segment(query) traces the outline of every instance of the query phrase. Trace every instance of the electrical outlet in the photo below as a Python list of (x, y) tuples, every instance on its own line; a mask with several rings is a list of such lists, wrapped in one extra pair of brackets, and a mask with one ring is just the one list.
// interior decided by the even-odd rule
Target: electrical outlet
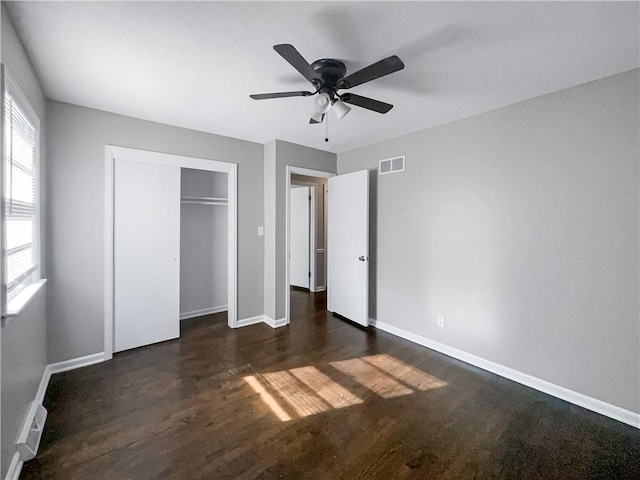
[(442, 315), (437, 315), (437, 326), (441, 328), (445, 328), (445, 317)]
[(264, 227), (262, 226), (258, 226), (258, 236), (264, 236)]

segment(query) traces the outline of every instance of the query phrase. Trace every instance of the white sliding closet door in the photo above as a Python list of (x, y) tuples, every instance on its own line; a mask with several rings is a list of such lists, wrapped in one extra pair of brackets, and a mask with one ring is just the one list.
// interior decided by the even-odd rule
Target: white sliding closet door
[(180, 265), (180, 168), (176, 167), (120, 160), (116, 160), (114, 176), (114, 352), (125, 350), (179, 337)]

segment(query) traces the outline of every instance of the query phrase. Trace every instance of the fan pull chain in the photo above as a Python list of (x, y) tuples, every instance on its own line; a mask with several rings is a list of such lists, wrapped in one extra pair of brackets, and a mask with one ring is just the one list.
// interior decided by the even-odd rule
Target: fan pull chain
[(325, 127), (326, 129), (325, 142), (327, 142), (329, 141), (328, 136), (328, 129), (329, 115), (328, 111), (325, 115)]

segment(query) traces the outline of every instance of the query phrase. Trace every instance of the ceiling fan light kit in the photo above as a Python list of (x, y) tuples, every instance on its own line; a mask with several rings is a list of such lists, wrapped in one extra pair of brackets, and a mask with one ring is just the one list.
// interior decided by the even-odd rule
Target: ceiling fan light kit
[(335, 113), (338, 120), (342, 119), (345, 116), (351, 111), (351, 108), (346, 105), (345, 103), (338, 99), (336, 99), (333, 105), (333, 110)]
[(330, 109), (334, 110), (338, 119), (342, 119), (352, 109), (344, 103), (353, 105), (383, 114), (387, 113), (394, 106), (384, 102), (350, 93), (339, 94), (338, 90), (348, 89), (404, 69), (404, 64), (400, 58), (394, 55), (379, 61), (349, 75), (343, 62), (335, 59), (321, 59), (309, 64), (291, 44), (280, 44), (273, 47), (275, 51), (279, 54), (313, 85), (315, 92), (299, 91), (258, 94), (251, 94), (250, 98), (258, 100), (289, 97), (318, 95), (313, 102), (313, 111), (309, 124), (315, 124), (322, 123)]
[(322, 114), (327, 113), (330, 109), (332, 105), (331, 101), (331, 97), (326, 93), (320, 93), (314, 100), (314, 107), (315, 111)]
[(313, 124), (322, 123), (323, 119), (324, 121), (325, 114), (320, 112), (314, 111), (313, 111), (311, 115), (310, 123)]

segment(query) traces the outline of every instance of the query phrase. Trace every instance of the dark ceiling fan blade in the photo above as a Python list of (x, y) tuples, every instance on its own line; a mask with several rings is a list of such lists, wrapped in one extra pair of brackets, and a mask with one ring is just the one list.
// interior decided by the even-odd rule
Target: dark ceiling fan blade
[(345, 93), (340, 96), (340, 98), (343, 102), (358, 106), (367, 109), (380, 113), (385, 114), (393, 108), (393, 105), (389, 104), (369, 98), (350, 93)]
[(338, 86), (341, 89), (348, 89), (353, 87), (373, 80), (387, 75), (403, 69), (404, 68), (404, 64), (398, 56), (393, 55), (366, 67), (342, 79)]
[(320, 121), (315, 120), (312, 116), (309, 121), (309, 124), (318, 124), (322, 123), (325, 117), (325, 113), (324, 115), (323, 113)]
[(313, 68), (291, 44), (279, 44), (273, 46), (274, 50), (278, 53), (311, 83), (314, 83), (320, 80), (319, 76)]
[(313, 95), (313, 92), (303, 91), (293, 91), (289, 92), (268, 93), (262, 94), (251, 94), (250, 97), (255, 100), (271, 99), (276, 98), (294, 97), (303, 96), (308, 96)]

